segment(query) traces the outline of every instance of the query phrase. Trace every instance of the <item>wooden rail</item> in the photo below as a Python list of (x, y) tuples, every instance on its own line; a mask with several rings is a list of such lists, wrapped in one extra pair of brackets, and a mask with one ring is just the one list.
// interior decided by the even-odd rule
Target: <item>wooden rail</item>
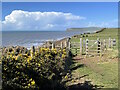
[[(112, 38), (106, 39), (101, 39), (100, 41), (100, 38), (97, 38), (97, 40), (91, 40), (87, 39), (83, 40), (84, 39), (80, 38), (80, 42), (74, 42), (70, 43), (69, 47), (70, 45), (70, 50), (73, 50), (76, 56), (78, 54), (82, 55), (84, 52), (86, 56), (90, 55), (91, 54), (96, 55), (96, 54), (100, 56), (102, 56), (103, 52), (109, 48), (114, 48), (116, 45), (116, 39), (110, 39)], [(81, 53), (78, 52), (79, 50), (80, 52)]]
[[(74, 54), (76, 55), (80, 54), (81, 55), (86, 54), (84, 55), (89, 56), (91, 54), (96, 55), (96, 54), (100, 56), (102, 56), (103, 51), (107, 50), (108, 48), (112, 48), (116, 46), (116, 39), (108, 38), (110, 39), (103, 39), (103, 40), (99, 38), (96, 39), (98, 40), (92, 40), (80, 38), (80, 42), (70, 42), (70, 38), (66, 39), (65, 41), (61, 41), (60, 44), (55, 44), (55, 41), (52, 41), (49, 45), (45, 46), (42, 47), (53, 49), (56, 48), (62, 49), (65, 48), (71, 51), (73, 50), (75, 51)], [(31, 52), (32, 53), (31, 56), (33, 56), (35, 51), (35, 47), (33, 46), (32, 45)]]

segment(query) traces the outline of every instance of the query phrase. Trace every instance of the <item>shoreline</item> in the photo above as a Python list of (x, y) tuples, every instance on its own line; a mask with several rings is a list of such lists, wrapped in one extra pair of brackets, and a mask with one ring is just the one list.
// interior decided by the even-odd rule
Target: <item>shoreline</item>
[[(64, 42), (73, 37), (76, 37), (80, 35), (81, 34), (74, 34), (76, 35), (68, 36), (64, 37), (56, 39), (57, 40), (49, 40), (51, 39), (45, 40), (41, 40), (41, 43), (38, 45), (33, 45), (30, 47), (25, 46), (21, 45), (13, 45), (3, 46), (0, 48), (4, 48), (17, 47), (23, 47), (28, 49), (29, 51), (32, 46), (39, 47), (48, 47), (50, 43), (55, 42), (53, 43), (57, 46), (60, 46), (61, 42), (66, 43)], [(85, 35), (86, 34), (90, 34), (102, 32), (104, 29), (107, 29), (105, 28), (101, 28), (101, 30), (97, 30), (94, 32), (89, 33), (91, 32), (80, 33), (83, 35), (84, 34)], [(65, 31), (68, 32), (70, 31)]]

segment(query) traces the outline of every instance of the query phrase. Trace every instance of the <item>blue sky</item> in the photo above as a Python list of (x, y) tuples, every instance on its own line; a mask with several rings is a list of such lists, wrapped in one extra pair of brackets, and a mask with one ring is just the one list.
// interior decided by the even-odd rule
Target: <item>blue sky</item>
[[(72, 3), (64, 2), (35, 2), (37, 3), (30, 2), (32, 3), (24, 2), (20, 2), (16, 3), (10, 2), (12, 3), (5, 2), (2, 5), (2, 15), (3, 29), (6, 30), (28, 30), (65, 30), (66, 28), (79, 27), (91, 27), (95, 26), (100, 27), (117, 27), (118, 15), (118, 3), (116, 2), (101, 2), (103, 3), (97, 2), (75, 2), (77, 3), (70, 2)], [(40, 12), (39, 13), (39, 14), (36, 13)], [(29, 22), (31, 23), (26, 23)], [(6, 20), (5, 18), (6, 16)], [(46, 12), (48, 13), (45, 13)], [(53, 12), (55, 13), (52, 13)], [(59, 13), (60, 12), (62, 13)], [(28, 16), (29, 15), (31, 16)]]

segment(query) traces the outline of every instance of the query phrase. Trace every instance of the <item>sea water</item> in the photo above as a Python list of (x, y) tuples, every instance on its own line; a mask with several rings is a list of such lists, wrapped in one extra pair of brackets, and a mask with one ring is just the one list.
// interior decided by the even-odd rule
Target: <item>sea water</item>
[(16, 45), (23, 46), (29, 48), (34, 45), (34, 46), (38, 46), (42, 44), (43, 44), (43, 42), (50, 40), (58, 40), (66, 37), (70, 37), (74, 35), (79, 34), (85, 33), (85, 30), (84, 32), (76, 31), (3, 31), (2, 34), (2, 46), (18, 46)]

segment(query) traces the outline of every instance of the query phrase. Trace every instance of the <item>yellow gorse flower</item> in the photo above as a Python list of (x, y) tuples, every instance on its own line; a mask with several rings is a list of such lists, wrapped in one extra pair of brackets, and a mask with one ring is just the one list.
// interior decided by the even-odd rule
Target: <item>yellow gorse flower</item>
[(21, 52), (18, 56), (22, 56)]
[(35, 52), (35, 56), (39, 55), (38, 54), (38, 52)]
[(15, 60), (18, 60), (18, 56), (17, 57), (16, 55)]
[(39, 68), (41, 65), (42, 64), (38, 64)]
[(31, 85), (35, 85), (35, 82), (34, 79), (31, 83)]
[(62, 53), (62, 58), (65, 58), (67, 56), (63, 54)]
[(32, 61), (32, 57), (30, 56), (29, 56), (28, 56), (27, 61), (29, 64), (31, 59)]
[(32, 57), (30, 56), (27, 58), (30, 60), (32, 60)]
[(66, 79), (69, 77), (66, 75), (65, 78)]
[(66, 49), (63, 49), (63, 52), (66, 52)]
[(31, 86), (29, 82), (28, 86)]
[(12, 55), (12, 59), (15, 59), (17, 57), (13, 56)]
[(19, 68), (17, 65), (16, 68)]

